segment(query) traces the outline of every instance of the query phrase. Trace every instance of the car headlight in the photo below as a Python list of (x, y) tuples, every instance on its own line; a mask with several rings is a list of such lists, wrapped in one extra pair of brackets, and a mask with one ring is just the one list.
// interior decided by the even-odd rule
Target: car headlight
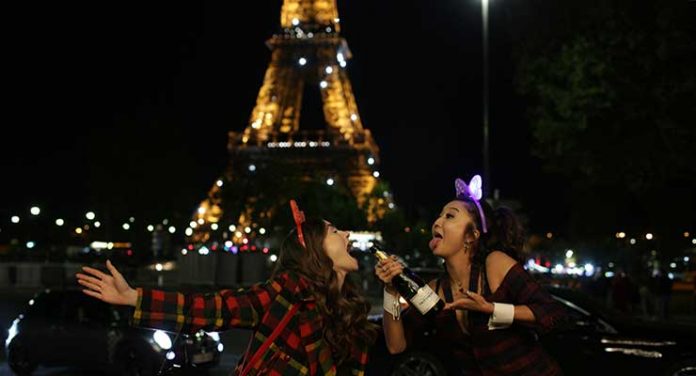
[(153, 339), (158, 346), (164, 350), (169, 350), (172, 346), (172, 342), (169, 336), (164, 331), (158, 330), (153, 334)]
[(8, 330), (8, 334), (5, 343), (5, 347), (8, 348), (11, 342), (18, 332), (18, 324), (20, 319), (18, 318), (14, 320), (12, 324)]
[(219, 333), (215, 332), (206, 332), (206, 334), (212, 338), (214, 340), (218, 342), (220, 341), (220, 338)]

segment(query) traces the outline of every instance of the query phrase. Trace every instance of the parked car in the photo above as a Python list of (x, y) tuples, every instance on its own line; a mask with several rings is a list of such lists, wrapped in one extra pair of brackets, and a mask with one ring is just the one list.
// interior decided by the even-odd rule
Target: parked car
[(30, 375), (38, 365), (70, 367), (84, 369), (106, 371), (123, 375), (155, 375), (161, 369), (205, 369), (218, 365), (223, 348), (217, 333), (198, 332), (194, 335), (178, 335), (158, 330), (131, 327), (128, 322), (132, 314), (132, 308), (109, 305), (85, 295), (80, 290), (45, 290), (30, 300), (25, 310), (13, 323), (8, 332), (5, 346), (9, 366), (18, 375)]
[[(566, 325), (540, 338), (544, 348), (558, 361), (566, 375), (643, 374), (649, 375), (674, 376), (696, 375), (696, 325), (642, 321), (614, 313), (581, 291), (555, 287), (547, 287), (553, 297), (567, 308), (569, 320)], [(370, 355), (369, 375), (412, 375), (443, 376), (447, 374), (448, 359), (441, 358), (437, 342), (432, 340), (433, 333), (426, 332), (419, 336), (416, 344), (410, 346), (403, 354), (389, 355), (382, 334)], [(371, 317), (372, 321), (381, 325), (381, 315)]]
[(696, 375), (696, 325), (641, 320), (608, 310), (603, 305), (581, 291), (565, 288), (553, 287), (548, 289), (557, 300), (566, 306), (570, 317), (570, 323), (568, 327), (543, 337), (542, 342), (549, 353), (556, 358), (563, 368), (566, 375), (609, 374), (640, 374), (677, 376)]

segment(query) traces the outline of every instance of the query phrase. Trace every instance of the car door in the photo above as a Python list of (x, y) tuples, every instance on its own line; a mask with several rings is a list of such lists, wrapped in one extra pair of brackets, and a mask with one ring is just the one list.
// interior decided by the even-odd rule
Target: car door
[(109, 305), (93, 298), (87, 296), (77, 291), (72, 297), (74, 300), (74, 320), (70, 321), (70, 329), (68, 335), (69, 346), (79, 355), (76, 365), (80, 366), (101, 368), (106, 366), (108, 362), (108, 358), (107, 353), (108, 349), (107, 345), (110, 327), (110, 310)]
[(621, 333), (617, 328), (597, 315), (585, 309), (566, 299), (554, 297), (566, 306), (570, 320), (568, 325), (549, 334), (542, 339), (545, 349), (560, 363), (561, 367), (566, 375), (617, 374), (653, 374), (659, 365), (659, 356), (656, 352), (649, 349), (643, 349), (638, 345), (641, 341), (625, 333)]
[(614, 370), (613, 363), (606, 363), (606, 354), (601, 340), (614, 330), (599, 318), (594, 316), (589, 312), (567, 300), (556, 297), (566, 308), (569, 319), (567, 324), (540, 338), (545, 349), (560, 365), (566, 375), (581, 375), (604, 374)]
[(30, 345), (36, 355), (36, 359), (40, 363), (48, 365), (61, 364), (65, 357), (61, 349), (64, 342), (64, 336), (66, 332), (65, 322), (63, 318), (64, 310), (62, 301), (63, 297), (62, 293), (52, 291), (43, 293), (38, 296), (30, 303), (32, 307), (28, 312), (26, 327)]

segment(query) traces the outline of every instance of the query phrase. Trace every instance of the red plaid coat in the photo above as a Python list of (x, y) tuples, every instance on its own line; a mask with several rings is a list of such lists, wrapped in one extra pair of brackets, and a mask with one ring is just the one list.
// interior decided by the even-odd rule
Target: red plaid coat
[[(263, 343), (289, 310), (292, 304), (300, 304), (299, 310), (257, 363), (252, 365), (249, 375), (336, 375), (336, 368), (329, 345), (324, 341), (322, 333), (322, 317), (317, 309), (307, 281), (295, 273), (285, 272), (263, 284), (256, 285), (246, 290), (233, 291), (227, 290), (209, 294), (185, 294), (139, 288), (134, 318), (134, 325), (188, 333), (194, 333), (201, 329), (208, 331), (221, 331), (232, 327), (253, 329), (254, 333), (249, 351), (243, 358), (250, 358)], [(347, 367), (352, 375), (363, 375), (367, 359), (368, 344), (353, 344), (352, 358), (340, 367)]]

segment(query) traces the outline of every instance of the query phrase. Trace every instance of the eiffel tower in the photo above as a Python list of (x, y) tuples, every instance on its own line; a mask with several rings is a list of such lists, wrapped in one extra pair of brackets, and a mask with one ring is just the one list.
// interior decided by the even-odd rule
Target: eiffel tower
[[(253, 187), (246, 187), (247, 196), (237, 198), (245, 203), (234, 210), (229, 209), (225, 189), (240, 190), (243, 181), (281, 161), (284, 165), (277, 173), (283, 176), (290, 168), (300, 175), (300, 181), (316, 181), (345, 190), (365, 213), (368, 223), (372, 223), (383, 216), (392, 206), (390, 192), (374, 193), (379, 184), (379, 149), (369, 130), (363, 126), (346, 69), (347, 62), (352, 56), (345, 39), (340, 36), (340, 21), (335, 0), (284, 0), (281, 11), (280, 30), (266, 42), (271, 52), (271, 59), (247, 126), (242, 132), (229, 132), (228, 148), (230, 159), (225, 173), (211, 188), (206, 199), (202, 201), (187, 232), (189, 243), (208, 244), (218, 237), (212, 235), (219, 229), (226, 232), (222, 238), (226, 243), (241, 244), (245, 237), (266, 233), (258, 223), (273, 216), (275, 210), (268, 208), (259, 209), (258, 200), (265, 190), (276, 188), (273, 181), (256, 182)], [(311, 94), (317, 98), (315, 107), (321, 106), (323, 114), (314, 119), (302, 115), (313, 108), (306, 108)]]

